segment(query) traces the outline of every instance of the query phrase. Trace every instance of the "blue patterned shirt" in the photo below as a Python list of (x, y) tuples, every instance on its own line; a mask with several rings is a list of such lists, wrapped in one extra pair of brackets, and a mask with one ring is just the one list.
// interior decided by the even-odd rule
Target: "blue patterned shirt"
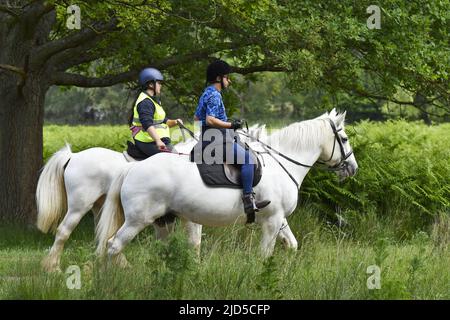
[(196, 110), (195, 115), (202, 123), (203, 126), (206, 126), (206, 116), (211, 116), (216, 118), (222, 121), (227, 121), (227, 117), (221, 94), (214, 86), (208, 86), (200, 97), (198, 105)]

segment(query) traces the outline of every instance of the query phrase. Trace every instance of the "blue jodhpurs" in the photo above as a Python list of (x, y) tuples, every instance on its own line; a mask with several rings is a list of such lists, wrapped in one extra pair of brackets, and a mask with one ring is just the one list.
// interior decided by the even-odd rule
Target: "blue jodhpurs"
[(244, 162), (241, 166), (241, 176), (243, 187), (243, 193), (246, 194), (252, 193), (253, 189), (252, 186), (253, 184), (255, 164), (250, 159), (250, 152), (240, 145), (234, 142), (233, 149), (233, 155), (234, 163), (238, 163), (239, 158), (240, 163)]

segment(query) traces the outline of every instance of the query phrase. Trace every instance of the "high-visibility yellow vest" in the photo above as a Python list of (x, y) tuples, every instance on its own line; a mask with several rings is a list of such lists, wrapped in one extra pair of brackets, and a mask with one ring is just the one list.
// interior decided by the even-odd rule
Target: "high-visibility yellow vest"
[[(138, 127), (143, 127), (139, 119), (139, 115), (137, 109), (138, 104), (142, 101), (146, 99), (150, 99), (153, 103), (155, 107), (155, 110), (153, 118), (153, 122), (157, 124), (153, 125), (156, 131), (160, 138), (166, 137), (170, 139), (170, 132), (169, 128), (166, 124), (161, 122), (165, 119), (166, 114), (163, 108), (147, 94), (143, 92), (141, 92), (134, 106), (134, 113), (133, 118), (132, 125)], [(148, 143), (149, 142), (154, 142), (153, 138), (142, 128), (134, 137), (134, 139), (139, 141)]]

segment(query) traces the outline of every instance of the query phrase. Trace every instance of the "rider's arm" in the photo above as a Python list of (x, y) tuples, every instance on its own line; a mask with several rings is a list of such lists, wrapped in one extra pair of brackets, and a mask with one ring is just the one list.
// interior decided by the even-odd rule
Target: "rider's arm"
[(154, 141), (156, 145), (159, 149), (165, 149), (166, 147), (165, 143), (162, 141), (157, 132), (155, 127), (153, 125), (147, 128), (149, 129), (146, 130), (150, 136), (151, 136)]
[(160, 140), (160, 138), (154, 126), (151, 126), (146, 130), (148, 133), (152, 138), (155, 142), (161, 141)]
[(207, 115), (206, 118), (206, 124), (210, 127), (219, 128), (223, 128), (227, 129), (231, 128), (232, 124), (230, 122), (226, 122), (209, 115)]
[(184, 122), (180, 119), (167, 119), (166, 123), (170, 128), (177, 125), (179, 121), (182, 125), (183, 123)]
[(232, 127), (232, 123), (219, 119), (222, 109), (224, 112), (224, 108), (220, 94), (217, 93), (210, 96), (206, 103), (206, 124), (207, 126), (215, 128), (228, 129)]

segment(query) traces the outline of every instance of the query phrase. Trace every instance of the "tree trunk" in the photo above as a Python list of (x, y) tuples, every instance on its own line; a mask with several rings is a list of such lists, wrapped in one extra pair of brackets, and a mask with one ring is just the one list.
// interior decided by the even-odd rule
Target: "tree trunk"
[(49, 87), (44, 65), (29, 67), (30, 57), (33, 47), (46, 41), (50, 26), (42, 24), (31, 26), (31, 22), (10, 19), (0, 16), (0, 43), (4, 44), (0, 51), (0, 220), (4, 222), (22, 224), (34, 223), (36, 216), (35, 194), (39, 171), (42, 165), (43, 145), (43, 118), (45, 94)]
[(39, 76), (34, 77), (29, 75), (25, 86), (21, 89), (10, 85), (11, 81), (5, 81), (0, 76), (0, 92), (2, 113), (0, 119), (0, 175), (1, 179), (0, 186), (0, 219), (7, 222), (22, 223), (34, 223), (36, 215), (35, 194), (39, 171), (42, 165), (43, 134), (42, 130), (45, 89), (41, 85), (41, 80)]

